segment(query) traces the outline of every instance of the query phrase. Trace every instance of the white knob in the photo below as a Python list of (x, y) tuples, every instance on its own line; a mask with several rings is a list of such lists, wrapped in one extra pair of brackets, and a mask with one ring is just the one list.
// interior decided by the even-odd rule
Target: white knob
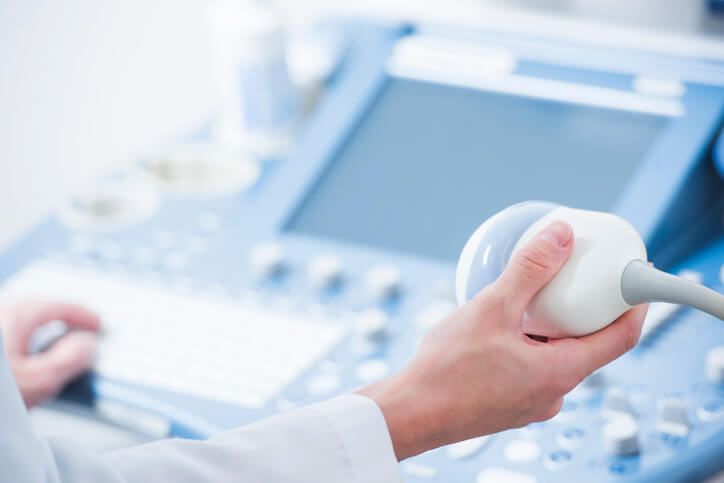
[(323, 254), (315, 257), (310, 261), (307, 270), (310, 284), (316, 288), (324, 289), (332, 286), (340, 282), (342, 277), (343, 263), (342, 259), (338, 256), (333, 254)]
[(260, 276), (267, 277), (275, 274), (281, 271), (285, 265), (286, 255), (284, 249), (280, 244), (272, 242), (259, 244), (253, 247), (250, 254), (250, 261), (253, 272)]
[(366, 278), (366, 283), (369, 290), (375, 298), (380, 299), (388, 298), (396, 295), (399, 293), (402, 277), (399, 268), (392, 266), (378, 266), (369, 271)]
[(707, 353), (706, 362), (706, 369), (708, 378), (715, 383), (724, 384), (724, 346), (719, 346), (712, 349)]
[(619, 455), (632, 455), (638, 453), (639, 449), (638, 439), (639, 431), (639, 427), (633, 417), (627, 416), (620, 416), (613, 419), (604, 425), (603, 430), (603, 445), (606, 451), (612, 454)]
[(624, 415), (633, 416), (633, 411), (628, 396), (622, 388), (618, 387), (614, 387), (607, 390), (604, 394), (603, 413), (605, 417), (614, 418)]
[(382, 342), (387, 336), (387, 332), (389, 320), (389, 316), (384, 311), (377, 309), (367, 309), (358, 315), (355, 326), (357, 332), (365, 341), (372, 342)]
[(658, 416), (657, 429), (662, 432), (676, 435), (685, 436), (689, 430), (689, 424), (687, 412), (687, 407), (685, 401), (679, 398), (673, 397), (662, 399), (657, 402)]

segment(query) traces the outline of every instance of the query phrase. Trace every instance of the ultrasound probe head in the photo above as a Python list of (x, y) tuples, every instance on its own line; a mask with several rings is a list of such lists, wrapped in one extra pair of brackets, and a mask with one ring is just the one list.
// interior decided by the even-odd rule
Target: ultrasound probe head
[(635, 229), (624, 219), (613, 214), (569, 208), (551, 203), (533, 201), (517, 204), (493, 216), (479, 227), (466, 243), (458, 262), (456, 278), (456, 294), (459, 305), (466, 302), (500, 275), (516, 252), (552, 221), (565, 221), (572, 227), (574, 234), (574, 246), (568, 259), (553, 279), (536, 295), (527, 309), (522, 328), (526, 333), (552, 337), (580, 336), (594, 332), (608, 325), (634, 305), (651, 301), (659, 301), (688, 305), (705, 311), (720, 318), (724, 318), (724, 296), (705, 287), (658, 270), (648, 265), (645, 246)]

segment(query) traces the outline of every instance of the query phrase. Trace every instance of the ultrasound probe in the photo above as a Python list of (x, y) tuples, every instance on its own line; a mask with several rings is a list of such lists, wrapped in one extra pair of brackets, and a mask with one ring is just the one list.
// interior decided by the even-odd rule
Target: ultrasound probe
[(602, 212), (574, 209), (546, 202), (531, 201), (514, 205), (489, 218), (475, 231), (466, 244), (458, 261), (456, 277), (456, 296), (459, 304), (466, 302), (500, 275), (515, 253), (546, 226), (557, 220), (564, 221), (571, 225), (574, 233), (574, 246), (568, 259), (553, 279), (536, 295), (527, 309), (523, 322), (525, 333), (553, 337), (580, 336), (594, 332), (606, 326), (635, 305), (650, 302), (663, 302), (685, 305), (706, 312), (724, 321), (724, 295), (699, 284), (664, 272), (649, 265), (644, 244), (639, 234), (629, 223), (619, 216)]

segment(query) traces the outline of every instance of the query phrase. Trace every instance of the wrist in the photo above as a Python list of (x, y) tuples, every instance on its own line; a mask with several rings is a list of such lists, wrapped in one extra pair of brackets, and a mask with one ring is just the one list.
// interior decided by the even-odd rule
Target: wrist
[(385, 419), (397, 459), (402, 460), (416, 455), (439, 446), (444, 427), (442, 404), (434, 399), (433, 395), (434, 391), (424, 390), (424, 386), (416, 383), (412, 380), (411, 376), (403, 371), (387, 378), (360, 389), (355, 393), (372, 399), (379, 406)]

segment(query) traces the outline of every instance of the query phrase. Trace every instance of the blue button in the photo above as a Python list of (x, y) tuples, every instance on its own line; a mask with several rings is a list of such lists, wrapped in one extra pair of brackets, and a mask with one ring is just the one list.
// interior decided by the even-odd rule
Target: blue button
[(544, 465), (550, 470), (559, 470), (563, 469), (567, 467), (571, 464), (573, 457), (571, 453), (565, 450), (557, 450), (550, 453), (544, 461)]
[(579, 439), (585, 437), (585, 430), (578, 428), (567, 428), (562, 433), (562, 437), (572, 440)]
[(636, 472), (638, 468), (638, 464), (636, 460), (626, 461), (616, 460), (618, 461), (612, 461), (609, 465), (609, 471), (614, 474), (618, 475), (622, 475), (629, 474)]
[(558, 434), (557, 439), (558, 444), (567, 449), (572, 449), (576, 448), (582, 444), (584, 440), (586, 435), (584, 429), (575, 427), (565, 429)]
[(556, 451), (555, 451), (550, 454), (550, 458), (552, 461), (559, 462), (566, 462), (571, 460), (572, 456), (570, 452), (563, 450), (558, 450)]
[(724, 400), (720, 399), (715, 399), (707, 402), (704, 406), (705, 410), (712, 413), (716, 413), (724, 411)]
[(613, 462), (609, 467), (610, 472), (611, 472), (615, 474), (624, 474), (628, 472), (628, 468), (625, 464), (618, 462)]

